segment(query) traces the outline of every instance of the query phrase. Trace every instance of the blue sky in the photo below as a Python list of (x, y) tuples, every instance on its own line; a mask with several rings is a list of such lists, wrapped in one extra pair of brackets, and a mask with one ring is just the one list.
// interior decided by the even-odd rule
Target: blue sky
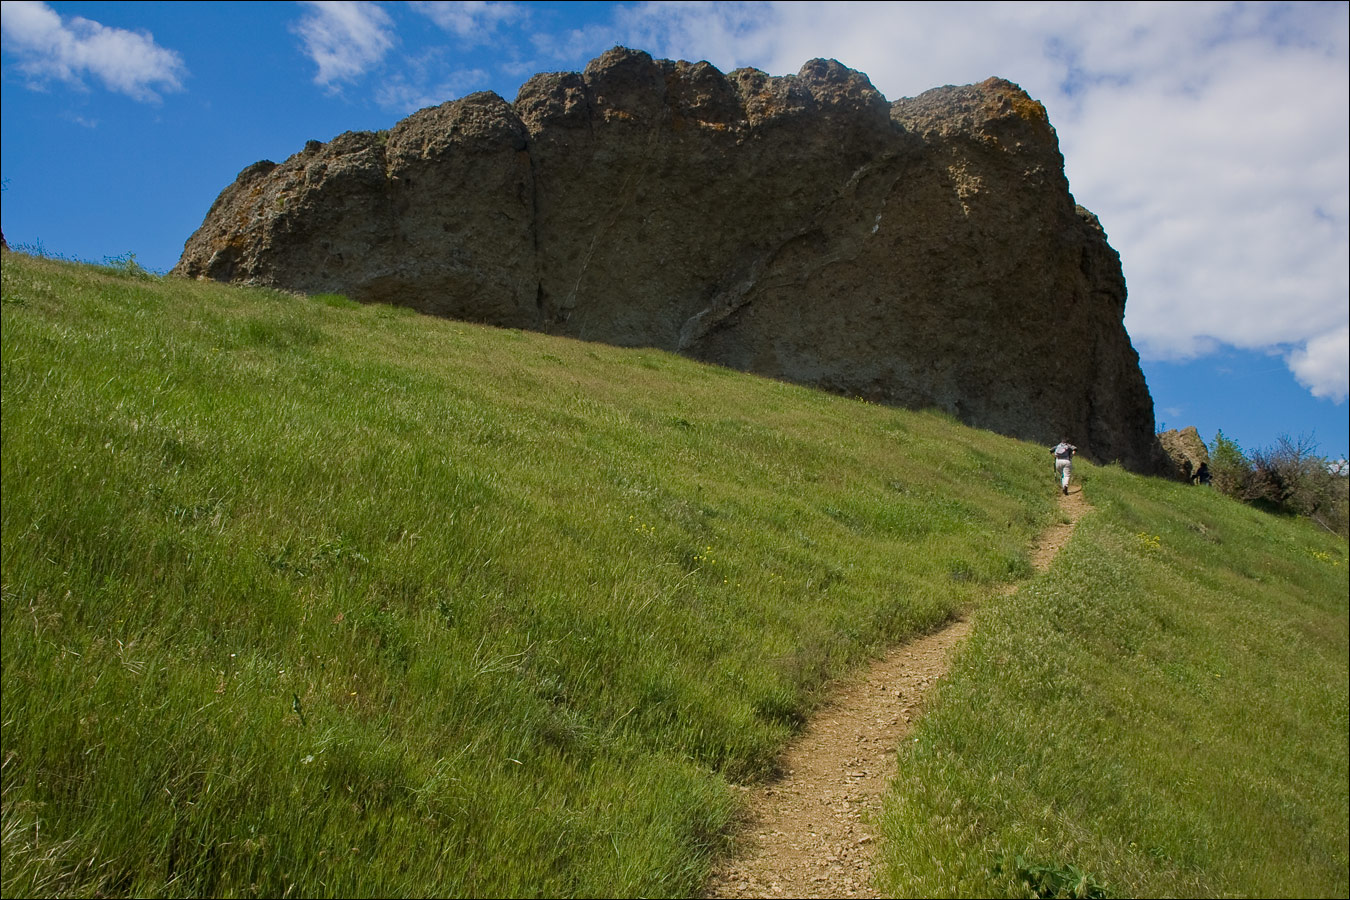
[(218, 193), (257, 159), (284, 160), (311, 139), (327, 141), (343, 131), (386, 129), (416, 109), (487, 89), (508, 99), (536, 71), (574, 71), (617, 43), (663, 58), (707, 60), (723, 71), (750, 65), (776, 75), (793, 74), (812, 57), (833, 58), (866, 74), (889, 100), (996, 75), (1016, 82), (1045, 105), (1059, 136), (1074, 198), (1098, 215), (1122, 261), (1129, 288), (1126, 325), (1142, 359), (1160, 427), (1196, 426), (1207, 441), (1220, 429), (1248, 450), (1271, 445), (1282, 435), (1312, 438), (1323, 455), (1344, 456), (1350, 449), (1346, 396), (1350, 362), (1350, 4), (1333, 3), (405, 3), (3, 2), (0, 62), (4, 234), (11, 245), (92, 261), (131, 253), (153, 271), (170, 269)]

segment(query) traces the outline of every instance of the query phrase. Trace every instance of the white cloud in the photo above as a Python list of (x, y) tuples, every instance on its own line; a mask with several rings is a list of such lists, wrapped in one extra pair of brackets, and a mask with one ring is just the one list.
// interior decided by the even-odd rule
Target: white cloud
[[(1294, 344), (1332, 348), (1320, 339), (1342, 329), (1350, 312), (1347, 206), (1350, 178), (1348, 68), (1344, 51), (1312, 40), (1289, 44), (1240, 36), (1224, 43), (1202, 28), (1187, 47), (1171, 48), (1183, 60), (1168, 70), (1140, 74), (1125, 85), (1087, 90), (1078, 115), (1060, 127), (1069, 173), (1079, 200), (1099, 213), (1124, 261), (1130, 292), (1126, 324), (1145, 358), (1185, 358), (1202, 353), (1215, 342), (1255, 350)], [(1344, 395), (1344, 375), (1327, 381), (1328, 367), (1293, 368), (1297, 354), (1287, 357), (1296, 376), (1318, 396)], [(1350, 367), (1342, 340), (1339, 370)]]
[(658, 56), (693, 61), (707, 60), (726, 73), (747, 64), (763, 68), (773, 74), (795, 73), (803, 62), (820, 53), (812, 53), (786, 68), (779, 68), (775, 62), (790, 52), (798, 33), (788, 20), (792, 5), (750, 3), (680, 2), (674, 3), (648, 2), (618, 9), (615, 23), (622, 35), (621, 41), (629, 46), (644, 49)]
[(292, 28), (304, 41), (306, 52), (319, 68), (314, 81), (321, 86), (336, 88), (336, 83), (354, 81), (382, 61), (385, 55), (394, 45), (393, 23), (389, 16), (378, 4), (367, 2), (320, 2), (305, 2), (309, 12)]
[(996, 74), (1018, 83), (1047, 107), (1061, 142), (1075, 199), (1098, 214), (1123, 262), (1129, 288), (1127, 327), (1145, 359), (1185, 359), (1226, 346), (1281, 353), (1296, 376), (1318, 397), (1344, 397), (1349, 360), (1343, 331), (1350, 312), (1350, 215), (1350, 55), (1346, 4), (1214, 3), (765, 3), (660, 3), (628, 7), (615, 16), (624, 40), (662, 57), (708, 60), (724, 71), (749, 64), (777, 75), (794, 73), (811, 57), (832, 57), (865, 73), (889, 99), (910, 96), (943, 84), (970, 84)]
[(95, 21), (80, 17), (63, 18), (45, 3), (34, 0), (6, 0), (2, 6), (3, 48), (17, 57), (19, 69), (34, 79), (36, 86), (49, 77), (83, 88), (85, 75), (95, 77), (108, 89), (144, 102), (157, 102), (160, 98), (158, 91), (180, 91), (188, 70), (179, 54), (156, 44), (151, 34), (107, 27)]
[(1317, 337), (1307, 342), (1306, 346), (1293, 352), (1285, 359), (1299, 382), (1310, 390), (1313, 395), (1339, 402), (1345, 400), (1350, 392), (1350, 372), (1346, 366), (1346, 360), (1350, 353), (1350, 326), (1344, 324), (1340, 329)]
[(410, 5), (443, 29), (452, 32), (469, 44), (487, 41), (500, 25), (511, 24), (524, 18), (526, 14), (522, 7), (514, 3), (481, 2), (481, 0), (440, 0), (440, 2), (415, 2)]

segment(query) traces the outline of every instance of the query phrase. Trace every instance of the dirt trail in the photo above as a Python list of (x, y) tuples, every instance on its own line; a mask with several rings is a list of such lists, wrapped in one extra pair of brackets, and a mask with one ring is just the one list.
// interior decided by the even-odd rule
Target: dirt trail
[[(705, 898), (879, 898), (873, 886), (872, 859), (875, 842), (872, 825), (881, 809), (881, 799), (895, 772), (896, 751), (920, 712), (927, 689), (946, 673), (950, 652), (969, 632), (972, 624), (965, 617), (893, 650), (856, 680), (843, 684), (783, 756), (781, 779), (749, 790), (745, 823), (738, 838), (739, 856), (726, 861), (708, 882)], [(1076, 485), (1059, 497), (1061, 510), (1068, 522), (1054, 525), (1041, 535), (1031, 557), (1037, 571), (1044, 571), (1069, 538), (1078, 519), (1090, 508)]]

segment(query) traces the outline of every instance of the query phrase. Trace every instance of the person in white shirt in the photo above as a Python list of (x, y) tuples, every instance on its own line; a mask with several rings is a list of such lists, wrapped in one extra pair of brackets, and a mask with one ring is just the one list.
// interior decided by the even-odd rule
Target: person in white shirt
[(1063, 494), (1067, 495), (1069, 482), (1071, 477), (1072, 459), (1077, 447), (1068, 442), (1067, 437), (1051, 449), (1055, 459), (1055, 468), (1060, 480)]

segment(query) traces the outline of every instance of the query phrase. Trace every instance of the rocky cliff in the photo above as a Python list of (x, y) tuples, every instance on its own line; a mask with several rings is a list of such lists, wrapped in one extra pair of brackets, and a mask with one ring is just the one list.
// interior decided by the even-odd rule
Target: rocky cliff
[(1195, 480), (1195, 473), (1200, 471), (1202, 465), (1208, 469), (1209, 459), (1208, 449), (1195, 426), (1189, 426), (1183, 429), (1164, 431), (1158, 435), (1159, 442), (1167, 457), (1168, 466), (1163, 473), (1180, 480), (1190, 482)]
[(1092, 458), (1155, 472), (1164, 460), (1154, 434), (1152, 401), (1122, 321), (1126, 294), (1120, 263), (1101, 226), (1070, 194), (1056, 136), (1043, 107), (1014, 84), (997, 78), (888, 103), (864, 75), (832, 60), (812, 60), (795, 76), (774, 77), (750, 68), (724, 74), (708, 64), (655, 60), (644, 53), (617, 47), (591, 62), (583, 73), (540, 74), (525, 83), (513, 104), (485, 92), (414, 113), (386, 133), (346, 133), (325, 144), (314, 140), (284, 163), (256, 162), (221, 193), (173, 272), (405, 305), (428, 313), (623, 345), (659, 347), (718, 364), (896, 405), (944, 410), (972, 425), (1048, 444), (1067, 436)]

